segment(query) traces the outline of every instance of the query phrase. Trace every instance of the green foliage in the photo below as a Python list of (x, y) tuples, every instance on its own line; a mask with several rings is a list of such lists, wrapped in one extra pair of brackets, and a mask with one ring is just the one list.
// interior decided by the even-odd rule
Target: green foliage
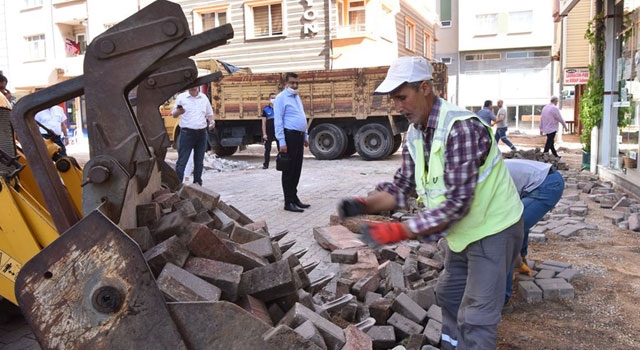
[(591, 142), (591, 132), (594, 126), (599, 126), (603, 116), (604, 79), (600, 78), (594, 78), (594, 66), (590, 64), (589, 68), (590, 76), (583, 95), (580, 102), (580, 118), (582, 126), (582, 131), (580, 138), (583, 148), (586, 152), (590, 152)]
[(580, 102), (580, 119), (582, 126), (582, 131), (580, 138), (584, 151), (590, 152), (591, 144), (591, 134), (593, 127), (599, 126), (603, 116), (604, 84), (604, 80), (601, 73), (604, 55), (604, 17), (603, 13), (598, 13), (594, 17), (588, 24), (585, 37), (592, 46), (594, 53), (593, 63), (589, 65), (589, 78)]
[(633, 97), (629, 95), (630, 105), (631, 106), (623, 107), (619, 107), (618, 110), (618, 120), (617, 125), (620, 129), (626, 127), (631, 124), (631, 123), (633, 119), (633, 114), (635, 110), (635, 101), (633, 101)]

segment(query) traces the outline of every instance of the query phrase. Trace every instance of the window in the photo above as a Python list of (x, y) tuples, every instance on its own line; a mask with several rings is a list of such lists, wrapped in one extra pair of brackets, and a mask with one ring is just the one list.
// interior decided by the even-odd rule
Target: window
[(441, 62), (447, 65), (451, 64), (452, 60), (452, 58), (450, 57), (441, 57)]
[(348, 14), (349, 24), (351, 28), (355, 31), (363, 31), (366, 29), (365, 22), (365, 1), (350, 1), (349, 4)]
[(43, 0), (24, 0), (24, 8), (30, 8), (39, 7), (43, 5)]
[(511, 51), (506, 53), (506, 58), (509, 59), (522, 59), (533, 58), (546, 57), (550, 57), (550, 50), (533, 50), (529, 51)]
[(337, 16), (338, 30), (340, 34), (346, 34), (356, 32), (362, 32), (366, 31), (366, 5), (364, 1), (339, 0), (336, 2), (337, 8)]
[(415, 49), (415, 23), (409, 19), (405, 19), (405, 47), (407, 50), (414, 51)]
[(501, 57), (500, 53), (482, 53), (480, 54), (469, 54), (465, 55), (465, 61), (473, 61), (492, 60), (499, 60)]
[(28, 61), (42, 60), (46, 57), (45, 46), (45, 37), (43, 33), (38, 35), (30, 36), (25, 37), (25, 60)]
[(256, 38), (260, 38), (273, 36), (284, 35), (283, 21), (284, 15), (284, 8), (282, 2), (278, 1), (269, 3), (264, 1), (259, 1), (261, 2), (245, 3), (245, 13), (249, 14), (245, 17), (247, 36), (249, 39)]
[(204, 31), (218, 27), (227, 23), (227, 17), (226, 12), (214, 12), (212, 13), (206, 13), (202, 15), (202, 27)]
[(497, 14), (485, 14), (481, 15), (476, 15), (476, 36), (491, 35), (496, 35), (498, 31), (498, 27)]
[(193, 14), (193, 29), (194, 33), (199, 33), (215, 28), (230, 22), (227, 15), (227, 6), (217, 6), (215, 7), (210, 7), (204, 8), (194, 9)]
[(447, 28), (451, 27), (452, 14), (451, 7), (451, 0), (440, 0), (440, 21), (441, 28)]
[(509, 20), (508, 29), (508, 33), (529, 33), (533, 31), (533, 11), (518, 11), (516, 12), (510, 12), (508, 15)]
[(87, 42), (86, 41), (86, 34), (82, 33), (84, 34), (76, 34), (76, 43), (78, 43), (80, 51), (80, 52), (78, 53), (82, 55), (86, 53)]
[(423, 44), (424, 42), (423, 51), (423, 56), (427, 58), (431, 58), (432, 49), (431, 40), (431, 34), (425, 31), (423, 34)]

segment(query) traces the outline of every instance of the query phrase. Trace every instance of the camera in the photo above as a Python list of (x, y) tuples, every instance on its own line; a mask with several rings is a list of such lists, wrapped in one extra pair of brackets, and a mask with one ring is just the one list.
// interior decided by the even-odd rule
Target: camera
[(183, 109), (183, 106), (181, 105), (177, 105), (177, 109)]

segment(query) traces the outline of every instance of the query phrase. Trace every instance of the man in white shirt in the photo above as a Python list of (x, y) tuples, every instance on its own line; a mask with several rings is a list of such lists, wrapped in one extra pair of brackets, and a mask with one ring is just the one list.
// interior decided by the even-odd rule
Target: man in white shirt
[(194, 87), (185, 92), (181, 93), (176, 99), (172, 112), (174, 118), (180, 117), (180, 133), (178, 143), (178, 160), (176, 166), (176, 172), (179, 179), (184, 179), (184, 172), (191, 153), (193, 151), (194, 170), (193, 175), (193, 182), (202, 185), (203, 162), (207, 144), (207, 128), (214, 128), (215, 124), (213, 111), (210, 103), (208, 99), (204, 94), (200, 93), (199, 87)]
[(67, 117), (63, 109), (57, 105), (54, 106), (36, 113), (35, 120), (52, 131), (55, 135), (50, 135), (48, 131), (41, 127), (40, 128), (40, 132), (45, 139), (50, 139), (60, 147), (60, 152), (58, 153), (62, 156), (66, 156), (66, 146), (70, 142), (66, 136), (67, 134)]

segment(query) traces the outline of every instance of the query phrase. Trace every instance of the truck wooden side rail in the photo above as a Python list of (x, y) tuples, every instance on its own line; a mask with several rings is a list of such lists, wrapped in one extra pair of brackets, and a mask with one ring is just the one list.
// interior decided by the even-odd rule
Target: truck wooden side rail
[[(383, 159), (396, 152), (402, 144), (402, 134), (409, 128), (406, 118), (396, 112), (388, 96), (374, 96), (373, 91), (385, 77), (389, 66), (378, 67), (296, 72), (300, 78), (299, 92), (308, 120), (310, 150), (317, 159), (336, 159), (350, 156), (357, 152), (365, 160)], [(216, 122), (216, 128), (210, 136), (210, 142), (216, 154), (220, 156), (228, 156), (234, 154), (240, 146), (262, 143), (261, 114), (271, 92), (279, 93), (284, 87), (284, 73), (270, 73), (252, 74), (242, 74), (226, 75), (220, 80), (211, 84), (211, 96)], [(432, 63), (434, 70), (434, 86), (439, 95), (446, 98), (447, 70), (443, 63)], [(165, 118), (165, 125), (170, 137), (177, 135), (175, 124), (178, 119)]]

